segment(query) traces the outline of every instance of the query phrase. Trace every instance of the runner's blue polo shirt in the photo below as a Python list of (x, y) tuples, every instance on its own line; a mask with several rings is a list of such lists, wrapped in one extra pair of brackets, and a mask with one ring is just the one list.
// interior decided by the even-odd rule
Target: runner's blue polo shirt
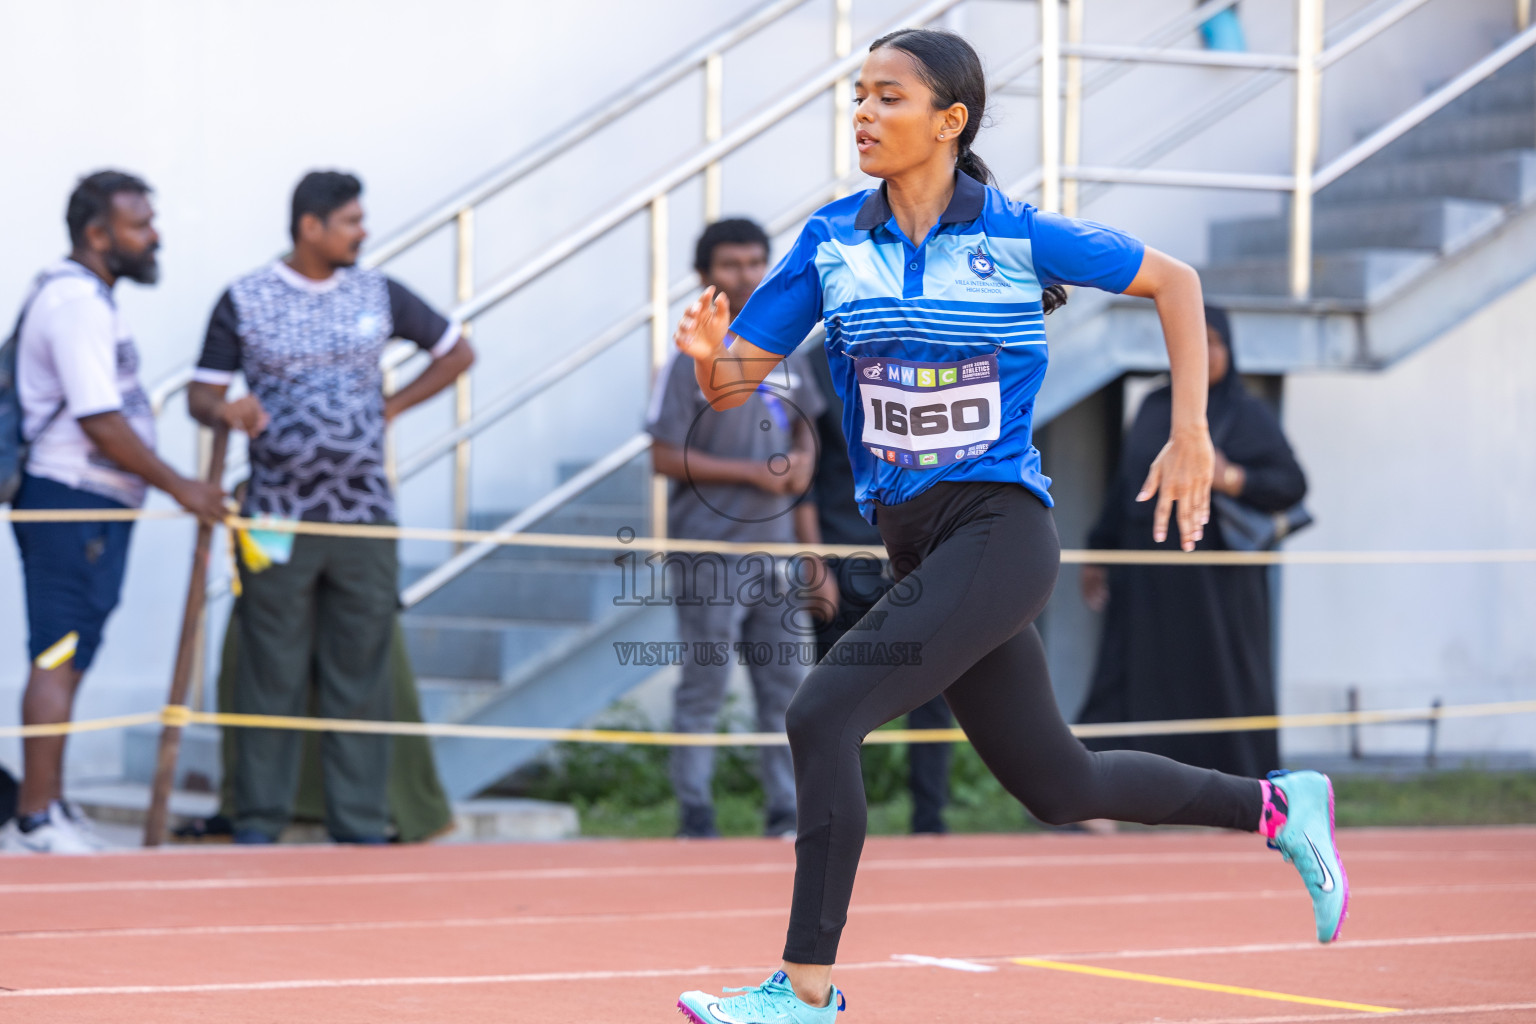
[(1048, 360), (1041, 289), (1059, 283), (1123, 292), (1140, 269), (1145, 247), (1134, 237), (1099, 224), (1045, 213), (957, 171), (953, 198), (926, 239), (916, 245), (901, 232), (882, 188), (852, 195), (821, 208), (809, 220), (792, 248), (763, 282), (731, 326), (731, 332), (770, 352), (787, 356), (821, 318), (834, 382), (844, 406), (843, 420), (860, 512), (874, 523), (874, 502), (890, 505), (906, 502), (940, 480), (1019, 482), (1050, 506), (1049, 483), (1032, 442), (1032, 413)]

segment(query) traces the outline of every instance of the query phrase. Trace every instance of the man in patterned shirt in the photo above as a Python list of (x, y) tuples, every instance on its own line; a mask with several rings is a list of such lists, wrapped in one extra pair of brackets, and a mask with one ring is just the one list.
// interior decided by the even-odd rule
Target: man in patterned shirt
[[(387, 422), (450, 385), (475, 359), (458, 323), (446, 319), (397, 282), (355, 265), (365, 234), (358, 178), (338, 172), (311, 172), (294, 191), (290, 229), (294, 245), (291, 255), (238, 279), (217, 302), (189, 395), (191, 414), (202, 423), (242, 430), (250, 436), (251, 479), (242, 511), (245, 515), (328, 523), (385, 524), (396, 521), (393, 495), (385, 472), (384, 443)], [(312, 676), (321, 717), (386, 720), (391, 716), (388, 658), (397, 600), (398, 558), (393, 540), (272, 533), (254, 535), (271, 566), (241, 565), (243, 589), (235, 699), (238, 713), (305, 715)], [(328, 833), (338, 841), (372, 843), (385, 839), (388, 738), (327, 733), (321, 743)], [(248, 843), (273, 842), (290, 817), (302, 737), (291, 731), (248, 730), (241, 735), (235, 758), (235, 840)], [(432, 355), (432, 363), (412, 383), (385, 397), (380, 358), (393, 336), (414, 342)], [(237, 371), (244, 374), (250, 394), (227, 402), (226, 389)]]

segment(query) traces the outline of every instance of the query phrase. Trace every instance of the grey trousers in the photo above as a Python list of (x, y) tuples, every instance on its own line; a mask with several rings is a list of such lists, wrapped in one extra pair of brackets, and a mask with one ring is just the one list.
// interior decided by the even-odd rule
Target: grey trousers
[[(679, 640), (686, 644), (680, 681), (674, 693), (673, 730), (700, 734), (716, 730), (733, 667), (745, 661), (752, 684), (758, 732), (784, 732), (786, 708), (809, 670), (807, 658), (814, 663), (814, 632), (804, 635), (796, 630), (793, 619), (807, 619), (806, 613), (791, 614), (804, 605), (786, 590), (783, 563), (774, 563), (779, 599), (741, 592), (734, 586), (715, 590), (679, 582), (678, 566), (669, 565), (678, 620)], [(679, 804), (686, 806), (712, 806), (713, 747), (676, 747), (671, 750), (670, 773)], [(796, 806), (793, 766), (788, 746), (759, 747), (760, 773), (769, 811), (792, 812)], [(726, 579), (735, 583), (748, 578), (739, 567), (755, 559), (728, 559)]]
[[(289, 561), (254, 574), (241, 565), (242, 594), (234, 701), (236, 713), (307, 716), (312, 678), (319, 717), (392, 721), (389, 657), (397, 607), (398, 564), (395, 541), (301, 535), (296, 537)], [(384, 736), (326, 733), (320, 742), (327, 830), (333, 838), (348, 841), (384, 839), (389, 821), (385, 788), (389, 777), (390, 739)], [(302, 732), (247, 728), (236, 747), (234, 793), (237, 830), (255, 830), (275, 838), (290, 819), (299, 776)]]

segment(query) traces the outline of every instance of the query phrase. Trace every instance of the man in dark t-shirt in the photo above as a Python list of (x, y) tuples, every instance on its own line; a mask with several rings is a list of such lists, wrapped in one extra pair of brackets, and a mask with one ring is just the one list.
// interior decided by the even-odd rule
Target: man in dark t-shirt
[[(821, 395), (795, 360), (786, 361), (740, 406), (725, 410), (712, 409), (699, 389), (693, 360), (677, 351), (658, 376), (647, 421), (656, 471), (669, 477), (668, 535), (695, 540), (758, 543), (805, 542), (803, 498), (816, 460), (813, 419), (822, 409)], [(748, 664), (759, 731), (784, 732), (787, 705), (815, 659), (805, 605), (816, 589), (799, 583), (825, 577), (820, 567), (777, 557), (673, 553), (666, 560), (668, 594), (675, 596), (680, 641), (686, 644), (680, 680), (674, 693), (673, 728), (680, 732), (713, 732), (725, 699), (732, 662)], [(736, 313), (760, 283), (768, 266), (768, 237), (758, 225), (748, 220), (723, 220), (709, 226), (698, 241), (695, 264), (702, 284), (724, 291)], [(695, 838), (717, 835), (711, 791), (714, 752), (708, 747), (674, 747), (670, 774), (679, 804), (679, 834)], [(787, 747), (764, 747), (759, 754), (766, 801), (765, 834), (790, 835), (796, 829), (793, 766)]]
[[(403, 286), (380, 273), (355, 267), (364, 232), (359, 179), (339, 172), (312, 172), (299, 183), (292, 200), (292, 254), (237, 280), (217, 302), (188, 395), (191, 414), (203, 424), (244, 430), (250, 437), (251, 478), (242, 510), (247, 516), (346, 524), (386, 524), (396, 521), (393, 493), (385, 470), (384, 443), (388, 421), (450, 385), (475, 359), (459, 323), (446, 319)], [(234, 710), (246, 714), (304, 715), (312, 678), (321, 717), (386, 720), (391, 717), (388, 659), (397, 604), (398, 564), (394, 540), (251, 531), (259, 556), (241, 558), (242, 601)], [(328, 832), (338, 841), (376, 843), (385, 839), (389, 738), (327, 733), (322, 746)], [(289, 819), (299, 765), (300, 733), (251, 729), (241, 736), (235, 760), (235, 840), (248, 843), (272, 842)], [(414, 381), (386, 397), (380, 358), (394, 336), (416, 343), (433, 361)], [(225, 393), (236, 372), (244, 375), (250, 394), (228, 402)]]

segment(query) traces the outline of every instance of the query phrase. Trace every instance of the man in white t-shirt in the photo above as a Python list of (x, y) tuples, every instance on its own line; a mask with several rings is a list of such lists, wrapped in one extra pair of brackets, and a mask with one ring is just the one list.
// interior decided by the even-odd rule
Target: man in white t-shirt
[[(140, 507), (148, 485), (163, 489), (188, 510), (209, 521), (223, 518), (223, 494), (218, 486), (183, 477), (154, 454), (154, 414), (138, 377), (138, 351), (111, 294), (121, 277), (151, 285), (158, 278), (158, 243), (147, 184), (117, 170), (84, 177), (70, 197), (66, 216), (72, 247), (71, 255), (43, 272), (28, 296), (19, 324), (17, 381), (25, 436), (33, 441), (23, 481), (12, 505), (18, 509), (115, 509)], [(119, 598), (132, 522), (12, 523), (24, 569), (31, 669), (21, 708), (25, 725), (69, 722), (76, 692), (97, 651), (104, 625)], [(15, 819), (0, 830), (0, 848), (38, 852), (87, 852), (102, 845), (75, 808), (61, 799), (64, 737), (32, 737), (24, 740), (24, 772)]]

